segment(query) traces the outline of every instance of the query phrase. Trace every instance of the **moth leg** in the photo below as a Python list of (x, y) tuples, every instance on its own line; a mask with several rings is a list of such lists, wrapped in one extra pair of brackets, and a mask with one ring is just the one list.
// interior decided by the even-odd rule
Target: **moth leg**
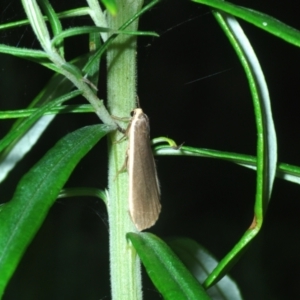
[[(126, 122), (130, 122), (130, 118), (126, 117), (123, 118), (112, 115), (111, 116), (112, 118), (116, 120)], [(126, 134), (127, 130), (128, 129), (123, 129), (120, 125), (116, 123), (117, 125), (117, 130), (122, 133), (125, 134)]]

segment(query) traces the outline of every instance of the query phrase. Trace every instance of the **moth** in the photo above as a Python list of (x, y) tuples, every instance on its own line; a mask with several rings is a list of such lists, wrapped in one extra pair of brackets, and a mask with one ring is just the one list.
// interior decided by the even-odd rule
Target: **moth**
[(129, 177), (129, 212), (133, 222), (139, 231), (145, 230), (155, 224), (159, 216), (161, 210), (160, 197), (160, 191), (156, 168), (150, 142), (150, 133), (149, 120), (146, 114), (144, 114), (142, 109), (138, 108), (132, 111), (132, 117), (127, 129), (126, 134), (129, 140), (129, 145), (127, 151), (126, 164)]

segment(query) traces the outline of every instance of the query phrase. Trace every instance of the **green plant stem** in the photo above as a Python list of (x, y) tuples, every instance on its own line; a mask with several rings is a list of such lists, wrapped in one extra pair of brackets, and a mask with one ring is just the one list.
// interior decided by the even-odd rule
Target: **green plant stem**
[[(110, 265), (112, 297), (113, 300), (129, 300), (142, 299), (142, 289), (140, 267), (140, 261), (134, 249), (126, 240), (126, 233), (137, 231), (130, 218), (128, 211), (128, 177), (127, 172), (120, 172), (124, 166), (127, 147), (127, 141), (117, 142), (123, 136), (118, 132), (110, 135), (109, 148), (109, 189), (108, 208), (110, 240)], [(111, 114), (118, 117), (126, 117), (130, 116), (130, 112), (136, 105), (137, 94), (136, 91), (136, 37), (131, 36), (119, 35), (108, 48), (107, 55), (108, 80), (107, 85), (108, 108)], [(142, 0), (117, 0), (118, 12), (116, 16), (108, 16), (108, 28), (117, 29), (121, 26), (138, 11), (142, 8)], [(131, 30), (137, 30), (137, 20), (126, 29)], [(123, 129), (128, 125), (123, 122)]]

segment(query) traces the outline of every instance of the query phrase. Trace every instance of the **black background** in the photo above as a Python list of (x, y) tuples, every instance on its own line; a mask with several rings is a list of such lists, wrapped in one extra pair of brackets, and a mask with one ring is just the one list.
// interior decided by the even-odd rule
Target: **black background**
[[(142, 108), (150, 117), (152, 137), (167, 136), (186, 145), (256, 155), (256, 131), (252, 104), (247, 82), (241, 66), (232, 48), (207, 7), (186, 1), (171, 0), (162, 2), (141, 18), (140, 29), (155, 31), (160, 34), (159, 38), (143, 37), (138, 40), (138, 93)], [(55, 203), (42, 227), (27, 251), (8, 287), (4, 299), (110, 299), (107, 216), (104, 205), (98, 200), (91, 198), (62, 199)], [(205, 158), (157, 157), (157, 167), (161, 185), (163, 210), (159, 221), (150, 231), (163, 238), (176, 235), (190, 237), (204, 246), (220, 260), (236, 243), (252, 221), (255, 192), (255, 172), (229, 163)], [(300, 265), (300, 245), (299, 241), (300, 217), (300, 189), (297, 185), (277, 179), (263, 228), (246, 253), (230, 273), (239, 286), (245, 299), (299, 299)], [(251, 25), (240, 21), (260, 60), (269, 88), (278, 140), (280, 161), (300, 166), (299, 119), (299, 49)], [(0, 54), (0, 110), (25, 108), (53, 74), (40, 66), (24, 60)], [(97, 123), (98, 119), (93, 114), (59, 115), (30, 153), (10, 174), (0, 188), (1, 202), (9, 201), (19, 179), (59, 138), (82, 126)], [(105, 141), (101, 141), (81, 162), (66, 186), (88, 186), (106, 188), (107, 158)], [(297, 1), (251, 1), (241, 0), (234, 3), (265, 12), (296, 28), (300, 27)], [(38, 48), (38, 43), (28, 26), (0, 33), (0, 43), (16, 46)], [(19, 1), (5, 1), (0, 3), (0, 23), (21, 19), (25, 16)], [(72, 58), (87, 51), (87, 39), (83, 36), (81, 41), (76, 38), (67, 41), (67, 59)], [(144, 299), (162, 299), (145, 275)], [(73, 19), (63, 22), (66, 27), (90, 23), (89, 17)], [(51, 1), (57, 11), (70, 8), (68, 1)], [(0, 138), (11, 127), (12, 121), (1, 121)], [(105, 98), (105, 80), (103, 76), (98, 95)], [(84, 1), (72, 1), (72, 7), (84, 6)]]

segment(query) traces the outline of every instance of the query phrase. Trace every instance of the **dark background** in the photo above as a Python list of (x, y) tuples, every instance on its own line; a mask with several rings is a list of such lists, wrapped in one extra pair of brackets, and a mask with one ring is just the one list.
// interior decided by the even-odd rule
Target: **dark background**
[[(139, 38), (138, 57), (138, 93), (143, 110), (148, 114), (151, 124), (151, 137), (166, 136), (186, 145), (256, 155), (256, 131), (250, 94), (243, 70), (232, 48), (207, 7), (186, 1), (170, 0), (162, 2), (141, 18), (140, 29), (155, 31), (160, 34), (160, 38), (145, 37)], [(108, 253), (107, 211), (99, 199), (87, 198), (59, 199), (54, 205), (41, 229), (27, 251), (6, 292), (4, 300), (17, 299), (110, 299)], [(252, 221), (255, 192), (255, 172), (230, 163), (205, 158), (177, 157), (156, 157), (161, 186), (163, 211), (158, 222), (150, 231), (163, 238), (176, 235), (190, 237), (205, 247), (220, 260), (236, 243)], [(246, 253), (230, 273), (239, 286), (245, 299), (296, 299), (300, 297), (299, 287), (300, 277), (300, 217), (300, 189), (297, 185), (277, 179), (275, 184), (271, 201), (263, 228)], [(299, 49), (246, 23), (240, 21), (259, 58), (269, 87), (279, 146), (279, 161), (300, 166), (299, 119)], [(1, 110), (25, 108), (52, 76), (52, 72), (42, 67), (24, 60), (0, 54), (0, 72)], [(26, 158), (13, 170), (0, 188), (1, 202), (9, 201), (21, 176), (61, 137), (82, 126), (97, 123), (98, 119), (93, 114), (59, 115)], [(66, 186), (88, 186), (106, 188), (107, 158), (105, 141), (101, 141), (81, 162)], [(287, 0), (246, 1), (241, 0), (234, 3), (267, 13), (290, 25), (300, 29), (300, 24), (297, 1)], [(17, 29), (0, 32), (0, 43), (16, 46), (38, 48), (38, 44), (29, 27), (21, 27)], [(5, 23), (25, 17), (19, 1), (2, 0), (0, 6), (0, 22)], [(82, 36), (82, 40), (70, 39), (67, 43), (67, 59), (72, 58), (87, 51), (87, 39)], [(162, 299), (145, 275), (144, 299)], [(63, 21), (66, 27), (89, 23), (88, 17)], [(51, 1), (58, 12), (69, 7), (69, 2)], [(1, 121), (0, 138), (11, 127), (12, 121)], [(104, 78), (101, 79), (99, 95), (105, 97)], [(73, 8), (85, 5), (85, 1), (72, 1)]]

